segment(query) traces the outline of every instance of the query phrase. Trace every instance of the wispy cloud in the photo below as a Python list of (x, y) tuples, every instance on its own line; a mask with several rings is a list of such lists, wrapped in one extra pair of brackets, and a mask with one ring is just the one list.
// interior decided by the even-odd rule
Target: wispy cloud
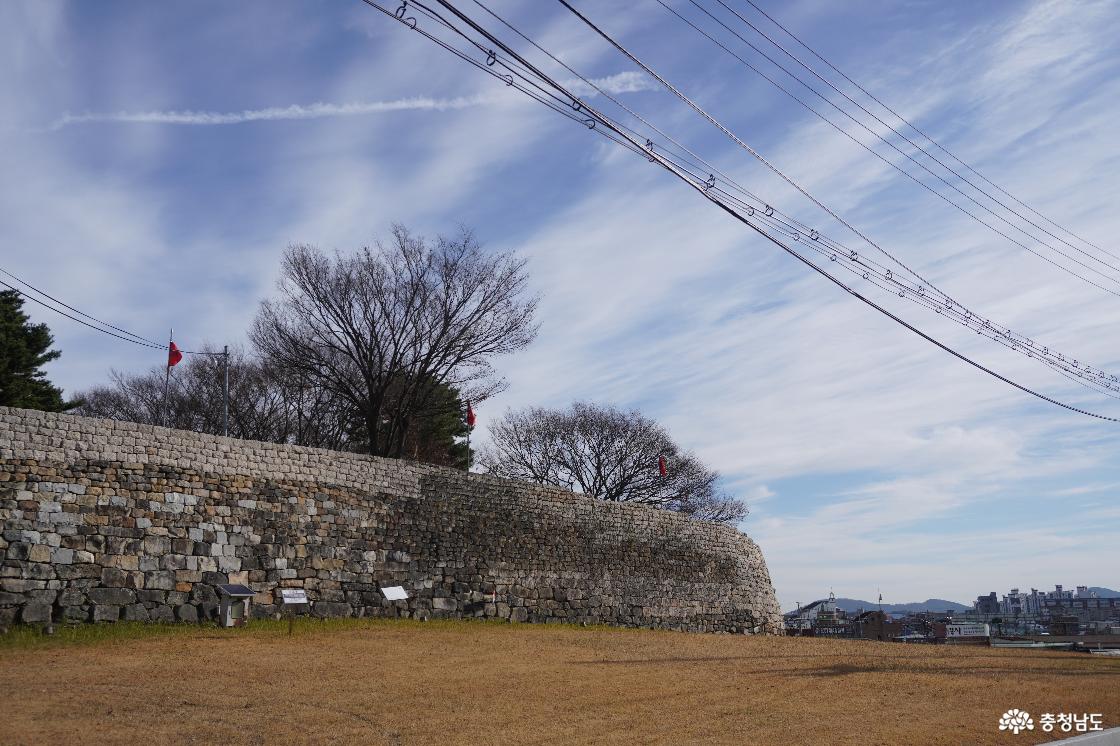
[(236, 124), (259, 121), (300, 120), (402, 111), (444, 111), (461, 109), (492, 102), (494, 96), (476, 96), (445, 98), (413, 97), (388, 101), (366, 102), (343, 104), (319, 103), (228, 112), (181, 110), (134, 112), (127, 111), (74, 114), (67, 113), (51, 124), (50, 129), (59, 130), (70, 125), (99, 122), (189, 125), (203, 126)]
[[(307, 105), (294, 105), (230, 112), (183, 110), (173, 110), (66, 113), (51, 124), (49, 129), (55, 131), (74, 125), (90, 123), (130, 123), (204, 126), (225, 125), (264, 121), (303, 120), (407, 111), (452, 111), (495, 103), (505, 93), (500, 92), (444, 98), (417, 96), (385, 101), (359, 102), (341, 104), (317, 102)], [(623, 72), (586, 83), (581, 80), (565, 82), (572, 92), (582, 97), (593, 97), (599, 95), (596, 88), (613, 95), (653, 90), (656, 86), (649, 78), (634, 72)]]

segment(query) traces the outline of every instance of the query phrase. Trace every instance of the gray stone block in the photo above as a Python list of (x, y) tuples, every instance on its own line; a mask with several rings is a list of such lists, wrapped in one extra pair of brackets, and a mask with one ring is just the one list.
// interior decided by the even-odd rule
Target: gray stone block
[(51, 621), (52, 615), (52, 608), (50, 604), (42, 603), (28, 603), (20, 610), (20, 622), (27, 624), (42, 623)]
[(144, 622), (149, 621), (150, 617), (149, 613), (145, 606), (141, 604), (132, 604), (123, 608), (121, 619), (127, 621), (135, 621)]
[(181, 622), (197, 622), (199, 618), (197, 609), (194, 605), (185, 604), (176, 607), (175, 612), (176, 619)]
[(171, 607), (164, 605), (156, 605), (149, 609), (149, 618), (150, 622), (167, 623), (175, 622), (175, 616)]
[(108, 605), (121, 606), (133, 603), (135, 602), (135, 592), (131, 589), (108, 587), (95, 587), (88, 590), (88, 597), (94, 604), (101, 605)]
[(176, 581), (173, 571), (157, 571), (146, 573), (145, 578), (145, 588), (149, 589), (169, 591), (175, 589)]
[(96, 622), (115, 622), (120, 619), (121, 607), (113, 605), (100, 605), (94, 604), (91, 610), (91, 621)]
[(75, 606), (80, 606), (86, 603), (87, 599), (86, 594), (80, 590), (75, 588), (67, 588), (59, 593), (57, 600), (57, 605), (66, 607)]
[(325, 618), (330, 617), (350, 617), (353, 613), (353, 609), (348, 603), (328, 602), (318, 602), (312, 605), (312, 615)]

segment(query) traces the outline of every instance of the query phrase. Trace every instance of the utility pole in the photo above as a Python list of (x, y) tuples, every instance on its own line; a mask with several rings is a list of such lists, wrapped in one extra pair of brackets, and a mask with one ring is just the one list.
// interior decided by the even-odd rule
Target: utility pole
[(229, 352), (228, 345), (225, 345), (223, 352), (223, 420), (224, 436), (229, 437)]

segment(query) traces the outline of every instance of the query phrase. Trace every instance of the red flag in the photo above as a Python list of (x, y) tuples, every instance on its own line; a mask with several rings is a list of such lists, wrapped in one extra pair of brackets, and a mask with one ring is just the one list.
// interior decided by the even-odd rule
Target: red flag
[(169, 347), (167, 368), (169, 368), (179, 363), (183, 359), (183, 354), (179, 349), (175, 343), (172, 340)]
[(666, 477), (668, 473), (667, 468), (667, 463), (665, 458), (663, 455), (659, 455), (658, 462), (659, 471), (661, 477)]
[(469, 428), (473, 429), (475, 425), (476, 419), (475, 414), (470, 402), (468, 400), (467, 405), (466, 422)]

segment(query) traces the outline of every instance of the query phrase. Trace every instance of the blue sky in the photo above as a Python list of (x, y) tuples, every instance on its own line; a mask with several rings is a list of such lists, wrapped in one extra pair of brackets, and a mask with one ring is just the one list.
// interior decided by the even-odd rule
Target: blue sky
[[(992, 590), (1061, 584), (1119, 585), (1120, 427), (1046, 405), (993, 380), (876, 315), (722, 214), (662, 171), (521, 97), (354, 0), (327, 2), (66, 3), (16, 0), (0, 7), (0, 265), (96, 316), (158, 340), (173, 326), (183, 346), (241, 342), (259, 301), (272, 292), (282, 249), (294, 241), (347, 251), (374, 242), (396, 220), (430, 236), (468, 224), (488, 246), (527, 254), (540, 306), (541, 335), (529, 350), (499, 362), (510, 389), (479, 409), (479, 431), (508, 408), (585, 399), (641, 408), (725, 475), (727, 485), (753, 507), (742, 528), (763, 546), (783, 607), (827, 594), (900, 602), (933, 596), (965, 601)], [(1120, 6), (1106, 2), (817, 2), (759, 3), (844, 70), (998, 183), (1081, 235), (1116, 253), (1120, 102)], [(1112, 372), (1120, 368), (1114, 330), (1120, 314), (1117, 297), (1077, 281), (965, 218), (812, 117), (649, 0), (581, 5), (602, 25), (838, 212), (967, 304), (1048, 344)], [(496, 1), (492, 5), (587, 76), (605, 80), (618, 96), (775, 204), (847, 241), (844, 230), (653, 84), (555, 3)], [(907, 318), (1001, 372), (1069, 402), (1116, 417), (1120, 406), (919, 308), (876, 297)], [(49, 322), (64, 356), (49, 371), (69, 392), (105, 380), (110, 369), (142, 370), (159, 364), (159, 357), (31, 307), (34, 319)], [(699, 22), (704, 18), (682, 0), (673, 4)]]

